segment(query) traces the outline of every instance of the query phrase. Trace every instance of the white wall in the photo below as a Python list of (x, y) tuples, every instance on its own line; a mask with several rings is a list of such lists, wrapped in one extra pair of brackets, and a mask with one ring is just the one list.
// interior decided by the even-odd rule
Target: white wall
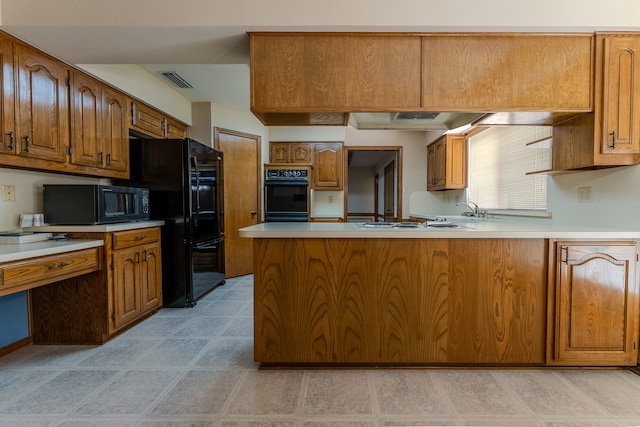
[(425, 190), (426, 186), (426, 151), (425, 136), (424, 132), (399, 131), (391, 130), (359, 130), (351, 128), (347, 128), (345, 138), (345, 146), (398, 146), (402, 147), (402, 176), (403, 184), (402, 193), (402, 217), (407, 218), (410, 211), (409, 204), (410, 197), (412, 193)]
[(114, 64), (79, 64), (78, 67), (131, 95), (147, 103), (173, 117), (190, 125), (192, 124), (192, 108), (189, 100), (138, 65)]
[(369, 213), (374, 211), (374, 185), (375, 169), (371, 167), (350, 167), (348, 175), (348, 209), (350, 213)]
[(0, 200), (0, 230), (4, 231), (18, 228), (20, 213), (42, 213), (42, 185), (46, 183), (49, 184), (95, 184), (107, 181), (96, 178), (90, 178), (40, 172), (25, 171), (0, 168), (0, 185), (14, 185), (16, 190), (16, 202), (4, 202)]
[[(640, 166), (621, 167), (553, 176), (548, 178), (548, 205), (552, 215), (554, 223), (569, 224), (597, 224), (603, 226), (620, 227), (635, 230), (640, 230)], [(578, 187), (592, 187), (593, 202), (578, 202)]]

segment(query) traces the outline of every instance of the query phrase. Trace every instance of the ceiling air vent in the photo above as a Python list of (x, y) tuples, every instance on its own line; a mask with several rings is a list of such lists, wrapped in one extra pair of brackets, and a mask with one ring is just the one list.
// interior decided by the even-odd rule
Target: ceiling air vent
[(175, 85), (180, 88), (193, 88), (193, 86), (178, 74), (174, 71), (161, 71), (159, 73), (169, 80)]
[(416, 120), (432, 120), (436, 118), (439, 114), (438, 112), (398, 112), (393, 115), (392, 120), (393, 121)]

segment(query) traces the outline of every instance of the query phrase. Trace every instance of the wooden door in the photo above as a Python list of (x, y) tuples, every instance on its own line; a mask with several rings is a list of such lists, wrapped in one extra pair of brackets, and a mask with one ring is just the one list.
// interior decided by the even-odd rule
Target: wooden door
[(2, 137), (0, 137), (0, 154), (15, 154), (16, 150), (16, 135), (14, 115), (14, 80), (13, 75), (14, 71), (13, 54), (13, 43), (11, 39), (0, 36), (0, 64), (2, 72), (0, 79), (0, 84), (2, 101), (0, 101), (0, 108), (2, 108), (0, 115), (0, 132), (2, 132)]
[(393, 161), (387, 165), (384, 170), (384, 221), (396, 221), (394, 209), (395, 205), (394, 201), (395, 175), (395, 161)]
[(225, 129), (214, 128), (214, 138), (216, 148), (223, 152), (224, 186), (224, 221), (225, 243), (225, 263), (226, 277), (234, 277), (253, 273), (253, 244), (252, 239), (239, 237), (238, 229), (257, 224), (261, 217), (261, 186), (260, 172), (261, 158), (261, 137)]
[(17, 104), (16, 108), (17, 122), (20, 126), (18, 146), (18, 155), (62, 163), (66, 162), (66, 150), (69, 145), (69, 109), (67, 81), (69, 70), (61, 63), (43, 54), (28, 46), (16, 42), (17, 81)]
[(129, 168), (129, 141), (127, 121), (127, 116), (126, 95), (116, 90), (105, 86), (103, 92), (104, 96), (103, 105), (103, 124), (104, 146), (104, 166), (110, 170), (123, 172), (128, 174)]
[(554, 360), (571, 365), (598, 365), (631, 366), (636, 365), (638, 358), (638, 283), (636, 273), (636, 246), (634, 242), (592, 244), (576, 242), (561, 242), (556, 245), (557, 265), (555, 295), (555, 349)]
[(640, 84), (640, 37), (632, 37), (626, 36), (605, 36), (604, 41), (603, 92), (603, 107), (602, 124), (603, 132), (601, 141), (603, 153), (640, 153), (640, 92), (638, 88)]
[(71, 76), (71, 149), (70, 159), (72, 164), (102, 168), (105, 154), (103, 148), (102, 107), (102, 84), (96, 80), (82, 73), (73, 72)]

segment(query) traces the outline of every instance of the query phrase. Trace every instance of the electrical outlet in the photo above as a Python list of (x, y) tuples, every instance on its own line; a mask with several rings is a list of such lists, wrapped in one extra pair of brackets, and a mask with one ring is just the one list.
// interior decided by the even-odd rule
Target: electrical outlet
[(15, 186), (13, 185), (3, 185), (2, 188), (2, 200), (6, 202), (15, 202), (16, 198), (15, 197)]
[(334, 197), (335, 196), (331, 195), (329, 196), (328, 197), (328, 202), (330, 203), (334, 203)]
[(581, 202), (592, 202), (593, 200), (592, 187), (579, 187), (578, 190), (578, 201)]

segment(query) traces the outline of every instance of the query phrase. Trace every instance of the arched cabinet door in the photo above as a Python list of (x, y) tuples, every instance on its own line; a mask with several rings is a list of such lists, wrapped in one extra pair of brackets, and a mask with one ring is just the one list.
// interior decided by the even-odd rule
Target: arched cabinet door
[(566, 365), (631, 366), (638, 364), (638, 284), (636, 267), (637, 261), (637, 247), (635, 241), (621, 242), (556, 242), (555, 305), (553, 363)]

